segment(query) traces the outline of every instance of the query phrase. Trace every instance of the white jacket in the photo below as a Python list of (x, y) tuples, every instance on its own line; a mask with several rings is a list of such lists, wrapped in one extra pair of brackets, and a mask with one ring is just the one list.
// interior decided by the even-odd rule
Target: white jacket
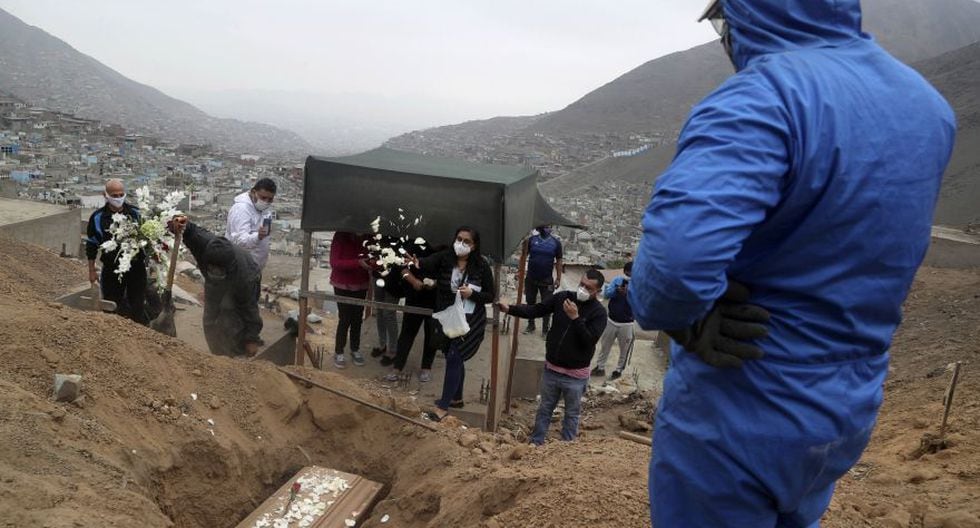
[(249, 251), (261, 271), (267, 262), (270, 246), (270, 236), (259, 241), (258, 232), (265, 216), (271, 216), (271, 209), (261, 213), (256, 209), (247, 191), (235, 197), (233, 205), (228, 213), (225, 237), (237, 245)]

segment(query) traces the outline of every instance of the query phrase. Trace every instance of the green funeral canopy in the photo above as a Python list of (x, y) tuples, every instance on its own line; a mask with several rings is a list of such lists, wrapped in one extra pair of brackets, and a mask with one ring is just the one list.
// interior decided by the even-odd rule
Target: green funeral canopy
[[(371, 231), (371, 223), (379, 216), (382, 220), (382, 232), (393, 235), (424, 238), (432, 244), (449, 244), (456, 228), (465, 225), (480, 231), (482, 252), (499, 262), (513, 251), (532, 228), (542, 225), (558, 225), (581, 228), (558, 213), (541, 196), (536, 183), (538, 171), (529, 167), (483, 164), (404, 152), (382, 147), (352, 156), (330, 158), (311, 156), (306, 159), (301, 228), (306, 231), (346, 231), (366, 233)], [(394, 223), (398, 232), (388, 233)]]

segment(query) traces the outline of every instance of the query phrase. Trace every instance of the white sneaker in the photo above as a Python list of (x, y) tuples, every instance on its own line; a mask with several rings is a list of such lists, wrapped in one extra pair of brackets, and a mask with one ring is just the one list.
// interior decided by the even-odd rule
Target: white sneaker
[(346, 368), (346, 360), (344, 354), (335, 354), (334, 361), (334, 365), (336, 369), (342, 369)]
[(365, 366), (365, 361), (364, 356), (358, 351), (351, 351), (352, 361), (355, 366)]
[(431, 371), (426, 369), (427, 370), (421, 370), (418, 376), (419, 381), (424, 383), (426, 382), (430, 382), (432, 378)]

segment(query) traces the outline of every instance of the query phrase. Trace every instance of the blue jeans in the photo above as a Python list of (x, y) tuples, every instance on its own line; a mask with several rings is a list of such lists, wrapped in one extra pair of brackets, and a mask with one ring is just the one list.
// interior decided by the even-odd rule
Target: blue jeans
[(561, 435), (562, 441), (571, 441), (577, 437), (581, 406), (581, 401), (588, 384), (588, 379), (577, 379), (551, 370), (545, 367), (541, 380), (540, 395), (541, 400), (536, 416), (534, 430), (528, 441), (538, 445), (544, 443), (550, 425), (552, 414), (558, 403), (560, 397), (564, 397), (565, 408)]

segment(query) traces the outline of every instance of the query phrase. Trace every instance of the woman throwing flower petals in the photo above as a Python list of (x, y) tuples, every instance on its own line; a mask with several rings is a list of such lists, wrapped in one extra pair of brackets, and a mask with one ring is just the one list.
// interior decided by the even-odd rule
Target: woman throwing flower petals
[[(485, 305), (493, 302), (495, 296), (493, 275), (489, 262), (481, 255), (479, 234), (474, 228), (460, 227), (456, 231), (453, 247), (417, 261), (423, 276), (436, 279), (436, 311), (440, 311), (455, 305), (457, 292), (464, 301), (464, 309), (470, 329), (465, 335), (450, 339), (443, 333), (441, 325), (437, 322), (437, 341), (441, 342), (446, 358), (446, 370), (441, 398), (435, 402), (436, 410), (428, 414), (429, 418), (438, 421), (447, 416), (449, 407), (463, 407), (463, 386), (465, 378), (464, 362), (476, 354), (484, 338), (487, 314)], [(418, 286), (419, 279), (411, 273), (404, 273), (402, 278), (414, 286)]]

